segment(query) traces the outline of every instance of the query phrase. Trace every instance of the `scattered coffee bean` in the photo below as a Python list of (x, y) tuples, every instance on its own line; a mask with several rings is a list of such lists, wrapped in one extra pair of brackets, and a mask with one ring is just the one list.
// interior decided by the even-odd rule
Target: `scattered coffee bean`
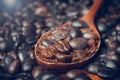
[(42, 75), (45, 70), (44, 69), (42, 66), (37, 66), (33, 68), (32, 73), (33, 78), (35, 79), (39, 76)]
[(87, 66), (86, 70), (90, 73), (96, 74), (98, 72), (99, 64), (94, 63), (90, 64), (89, 66)]
[(34, 65), (34, 63), (32, 59), (26, 59), (25, 62), (23, 62), (22, 66), (22, 70), (27, 72), (32, 70), (32, 69)]
[(112, 69), (102, 66), (101, 66), (98, 71), (97, 74), (101, 77), (105, 78), (109, 78), (115, 76), (116, 72)]
[(28, 58), (29, 58), (28, 52), (25, 50), (19, 50), (18, 53), (18, 57), (21, 62), (23, 62)]
[(4, 63), (6, 66), (7, 67), (15, 60), (14, 57), (10, 56), (6, 56), (4, 59)]
[(19, 66), (20, 64), (19, 65), (19, 60), (14, 60), (10, 65), (8, 69), (8, 72), (11, 74), (13, 74), (18, 71)]
[(84, 73), (80, 72), (82, 71), (75, 69), (77, 70), (71, 70), (66, 73), (66, 75), (69, 79), (73, 79), (78, 76)]

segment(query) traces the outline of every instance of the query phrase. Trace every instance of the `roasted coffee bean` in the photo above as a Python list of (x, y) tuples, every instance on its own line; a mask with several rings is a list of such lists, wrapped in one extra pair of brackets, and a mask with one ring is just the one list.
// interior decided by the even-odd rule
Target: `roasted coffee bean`
[(119, 54), (120, 56), (120, 47), (119, 45), (116, 49), (117, 54)]
[(119, 63), (117, 63), (119, 62), (111, 59), (109, 59), (105, 58), (101, 58), (100, 60), (99, 58), (100, 64), (104, 64), (103, 65), (114, 70), (118, 70)]
[(42, 75), (45, 70), (44, 69), (42, 66), (35, 66), (32, 71), (32, 75), (35, 80), (38, 76)]
[(8, 46), (9, 46), (7, 41), (5, 40), (1, 41), (0, 42), (0, 50), (3, 51), (7, 50)]
[(4, 63), (7, 68), (15, 59), (13, 58), (15, 57), (10, 56), (6, 56), (4, 59)]
[(105, 78), (109, 78), (115, 76), (116, 72), (112, 69), (108, 68), (104, 66), (101, 66), (98, 70), (97, 75), (99, 75), (101, 77)]
[(73, 79), (78, 76), (84, 73), (81, 72), (81, 70), (76, 70), (78, 69), (74, 70), (71, 70), (66, 73), (66, 75), (69, 79)]
[(54, 51), (53, 51), (49, 49), (46, 49), (41, 51), (42, 57), (49, 59), (54, 59), (55, 58), (55, 54)]
[(22, 66), (22, 70), (27, 72), (32, 70), (32, 69), (34, 65), (34, 63), (32, 59), (27, 59), (23, 62)]
[(51, 31), (52, 35), (53, 36), (55, 40), (60, 40), (64, 39), (69, 36), (69, 29), (66, 29), (66, 26), (64, 30), (64, 26), (62, 30), (62, 28), (59, 29), (59, 28), (56, 30), (53, 29), (53, 31)]
[(73, 28), (70, 32), (70, 36), (73, 38), (79, 37), (83, 35), (82, 34), (81, 35), (80, 30), (74, 29)]
[(89, 33), (93, 32), (93, 30), (88, 28), (81, 28), (80, 30), (82, 34)]
[(2, 52), (0, 52), (0, 60), (3, 60), (5, 58), (6, 54)]
[(106, 32), (108, 30), (108, 26), (103, 22), (98, 22), (97, 25), (98, 30), (102, 33)]
[(45, 25), (48, 27), (53, 27), (55, 24), (54, 20), (51, 18), (47, 18), (49, 19), (45, 19)]
[(54, 74), (50, 73), (45, 73), (42, 75), (37, 77), (39, 78), (36, 80), (58, 80), (60, 79), (55, 79), (58, 77)]
[(34, 60), (35, 59), (34, 52), (33, 50), (29, 50), (28, 53), (28, 54), (31, 60), (32, 58)]
[(13, 59), (17, 59), (17, 53), (15, 51), (11, 51), (6, 54), (9, 56), (11, 56), (15, 58)]
[(12, 31), (11, 34), (12, 40), (15, 42), (19, 41), (20, 42), (26, 41), (25, 40), (25, 39), (23, 35), (16, 31)]
[(30, 37), (35, 35), (34, 29), (33, 29), (30, 27), (23, 27), (22, 30), (22, 35), (24, 35), (26, 37)]
[(77, 28), (83, 28), (81, 27), (85, 28), (83, 27), (88, 27), (85, 22), (81, 21), (73, 21), (71, 25), (72, 27)]
[(61, 41), (56, 41), (55, 44), (56, 49), (57, 47), (57, 50), (64, 53), (69, 52), (71, 48), (68, 42), (60, 40)]
[(47, 8), (44, 6), (41, 5), (37, 8), (36, 9), (34, 13), (35, 15), (40, 16), (47, 16)]
[(19, 59), (18, 61), (17, 59), (13, 61), (8, 68), (8, 72), (11, 74), (15, 74), (13, 73), (17, 72), (18, 69), (20, 64), (19, 63)]
[(78, 50), (84, 50), (88, 45), (88, 41), (85, 39), (81, 37), (80, 38), (76, 38), (71, 40), (69, 43), (72, 48)]
[(42, 41), (42, 43), (44, 46), (48, 46), (53, 45), (53, 41), (46, 39)]
[(85, 39), (96, 39), (97, 38), (97, 34), (96, 36), (93, 32), (86, 32), (88, 33), (84, 33), (83, 36)]
[(59, 61), (64, 63), (68, 63), (71, 62), (72, 58), (72, 56), (71, 55), (67, 55), (62, 53), (56, 53), (55, 58)]
[(30, 74), (28, 73), (17, 73), (19, 74), (14, 75), (12, 79), (13, 80), (33, 80)]
[(29, 58), (28, 52), (25, 50), (19, 50), (18, 53), (18, 57), (21, 62), (23, 62), (27, 59)]
[(89, 65), (88, 65), (86, 69), (89, 73), (97, 74), (95, 73), (97, 73), (99, 68), (99, 64), (93, 63)]
[(35, 44), (37, 42), (37, 38), (34, 36), (26, 38), (26, 42), (31, 45)]

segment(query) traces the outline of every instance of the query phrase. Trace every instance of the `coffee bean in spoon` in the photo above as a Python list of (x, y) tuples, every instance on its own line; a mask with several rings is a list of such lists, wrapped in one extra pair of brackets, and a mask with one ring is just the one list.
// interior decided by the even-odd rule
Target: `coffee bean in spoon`
[(60, 40), (55, 42), (55, 46), (57, 50), (63, 53), (65, 53), (69, 52), (71, 48), (68, 42)]
[(70, 37), (74, 38), (82, 36), (82, 34), (79, 29), (73, 29), (71, 30), (70, 31)]
[(42, 45), (44, 46), (48, 46), (53, 44), (54, 43), (50, 40), (46, 39), (42, 41)]
[(56, 60), (64, 63), (68, 63), (72, 61), (72, 56), (71, 55), (67, 55), (62, 53), (56, 53), (55, 58), (58, 59)]
[(81, 38), (76, 38), (72, 39), (69, 43), (72, 48), (78, 50), (84, 50), (88, 45), (88, 40), (84, 38), (80, 37)]
[(92, 32), (87, 32), (83, 34), (83, 37), (86, 39), (97, 39), (97, 35), (96, 35)]
[(42, 50), (41, 51), (41, 56), (44, 58), (50, 59), (54, 59), (55, 58), (55, 54), (54, 51), (53, 51), (49, 49), (44, 49)]

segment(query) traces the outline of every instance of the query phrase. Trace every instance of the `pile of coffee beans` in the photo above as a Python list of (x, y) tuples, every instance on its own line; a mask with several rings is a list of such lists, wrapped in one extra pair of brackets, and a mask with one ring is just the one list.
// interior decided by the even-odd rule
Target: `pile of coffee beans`
[[(37, 41), (42, 34), (49, 30), (55, 29), (54, 28), (54, 26), (59, 25), (71, 20), (74, 23), (71, 25), (76, 27), (81, 25), (76, 21), (76, 17), (81, 17), (87, 13), (92, 4), (94, 0), (21, 0), (17, 3), (14, 5), (9, 7), (2, 2), (4, 0), (1, 0), (0, 3), (0, 79), (3, 80), (81, 80), (79, 79), (86, 80), (99, 80), (97, 79), (93, 79), (94, 76), (97, 76), (102, 80), (120, 80), (120, 67), (119, 69), (120, 63), (120, 13), (119, 8), (120, 10), (120, 1), (118, 0), (110, 0), (108, 1), (106, 0), (97, 14), (95, 18), (95, 22), (96, 26), (100, 33), (101, 37), (101, 42), (102, 42), (99, 50), (93, 58), (86, 64), (82, 67), (78, 68), (80, 69), (71, 70), (65, 73), (60, 73), (53, 71), (48, 71), (43, 67), (45, 66), (38, 65), (35, 59), (34, 54), (34, 48)], [(47, 44), (45, 43), (49, 40), (44, 40), (43, 43), (44, 45), (49, 45), (53, 44), (51, 41)], [(74, 30), (73, 32), (74, 35), (70, 35), (75, 38), (79, 32), (74, 34)], [(91, 77), (89, 74), (93, 74), (95, 75)], [(86, 37), (86, 35), (83, 36)], [(59, 50), (61, 50), (60, 47)]]

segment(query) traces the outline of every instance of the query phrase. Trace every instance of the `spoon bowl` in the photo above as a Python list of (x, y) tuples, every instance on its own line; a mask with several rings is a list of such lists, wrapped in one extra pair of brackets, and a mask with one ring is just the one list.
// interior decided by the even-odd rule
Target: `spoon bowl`
[[(100, 46), (101, 42), (100, 39), (100, 35), (96, 28), (94, 24), (94, 18), (96, 13), (100, 6), (102, 2), (102, 0), (95, 0), (95, 2), (94, 2), (92, 7), (91, 7), (89, 12), (87, 13), (89, 14), (87, 14), (81, 18), (78, 18), (78, 20), (84, 21), (89, 27), (97, 37), (98, 38), (97, 41), (98, 39), (96, 46), (97, 47), (92, 47), (90, 48), (95, 50), (91, 53), (91, 54), (87, 56), (82, 60), (75, 62), (68, 63), (56, 62), (50, 62), (43, 59), (41, 59), (41, 55), (40, 55), (42, 50), (40, 50), (39, 45), (41, 44), (42, 40), (46, 39), (50, 36), (48, 35), (51, 35), (51, 31), (49, 31), (45, 33), (40, 37), (35, 46), (34, 52), (35, 50), (35, 56), (36, 60), (40, 66), (41, 65), (44, 66), (46, 69), (51, 70), (62, 72), (64, 72), (70, 69), (77, 68), (79, 68), (80, 67), (88, 61), (89, 61), (89, 59), (93, 57), (98, 50)], [(72, 22), (68, 21), (70, 22), (66, 22), (66, 23), (59, 26), (66, 26), (67, 29), (67, 27), (70, 28), (67, 26), (71, 26)]]

